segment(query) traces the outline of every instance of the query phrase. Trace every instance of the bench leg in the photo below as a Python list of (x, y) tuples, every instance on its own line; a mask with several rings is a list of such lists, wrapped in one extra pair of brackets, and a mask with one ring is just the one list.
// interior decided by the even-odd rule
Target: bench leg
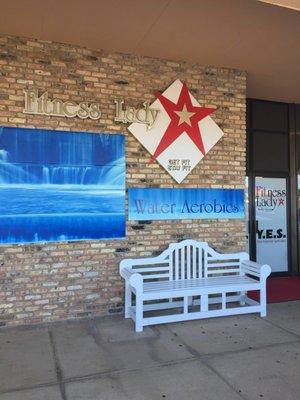
[(244, 291), (240, 292), (240, 305), (243, 306), (246, 304), (245, 299), (246, 293), (247, 292)]
[(143, 302), (140, 295), (139, 297), (137, 293), (136, 300), (136, 316), (135, 314), (136, 319), (135, 324), (136, 332), (142, 332), (143, 330)]
[(201, 311), (208, 311), (208, 295), (202, 295), (200, 296), (201, 306)]
[(125, 318), (130, 318), (130, 309), (132, 305), (132, 294), (130, 289), (130, 285), (126, 283), (125, 286)]
[(266, 285), (262, 285), (260, 291), (260, 304), (261, 310), (260, 315), (261, 317), (265, 317), (266, 315)]
[(222, 310), (226, 310), (226, 292), (222, 292)]
[(184, 297), (184, 314), (188, 315), (186, 314), (188, 314), (189, 298), (190, 297)]

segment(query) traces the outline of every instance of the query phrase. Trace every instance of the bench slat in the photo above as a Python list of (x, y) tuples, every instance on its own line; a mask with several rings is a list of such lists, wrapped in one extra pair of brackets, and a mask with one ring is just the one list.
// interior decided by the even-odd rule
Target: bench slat
[(197, 312), (189, 313), (188, 315), (184, 314), (180, 314), (161, 316), (144, 318), (143, 326), (145, 326), (158, 324), (165, 323), (175, 322), (205, 318), (230, 315), (235, 315), (260, 312), (260, 306), (249, 306), (245, 307), (231, 308), (224, 310), (214, 310), (202, 312)]
[(235, 276), (240, 275), (240, 271), (237, 269), (232, 269), (228, 268), (226, 271), (226, 269), (218, 270), (214, 270), (208, 271), (207, 277), (214, 276), (228, 276), (230, 275)]
[[(208, 269), (207, 265), (208, 263), (207, 261), (208, 257), (207, 256), (207, 252), (205, 251), (203, 251), (203, 261), (204, 265), (202, 269), (203, 273), (202, 272), (202, 277), (205, 278), (207, 277), (207, 267)], [(199, 277), (201, 276), (199, 272)]]
[(170, 290), (158, 291), (153, 291), (145, 292), (141, 295), (142, 301), (152, 300), (182, 298), (186, 296), (190, 297), (199, 295), (200, 294), (203, 299), (209, 295), (215, 295), (224, 292), (232, 293), (235, 292), (249, 291), (260, 290), (259, 284), (257, 282), (252, 284), (250, 283), (246, 284), (222, 286), (216, 287), (207, 287), (205, 286), (201, 289), (197, 287), (193, 287), (175, 290), (175, 289)]
[(196, 278), (196, 265), (197, 267), (196, 260), (196, 249), (193, 245), (193, 276), (191, 277)]
[(132, 271), (140, 273), (152, 272), (156, 272), (165, 271), (169, 272), (169, 267), (146, 267), (144, 268), (138, 267), (136, 268), (132, 268)]
[(187, 279), (190, 279), (191, 277), (191, 247), (189, 246), (188, 245), (186, 249), (187, 251)]
[(181, 263), (180, 261), (181, 266), (181, 270), (180, 275), (181, 273), (181, 279), (185, 279), (185, 248), (183, 248), (180, 250), (181, 256)]
[(239, 268), (240, 267), (238, 262), (229, 262), (223, 261), (225, 262), (220, 262), (208, 263), (207, 267), (209, 268), (218, 267), (237, 266), (235, 267)]
[[(147, 275), (143, 275), (142, 274), (144, 282), (146, 280), (152, 279), (151, 280), (155, 279), (164, 278), (164, 279), (168, 278), (169, 273), (163, 273), (161, 274), (155, 274)], [(156, 283), (158, 282), (154, 282), (152, 283)]]
[(175, 261), (175, 280), (178, 280), (179, 278), (179, 253), (178, 255), (179, 251), (178, 248), (176, 248), (174, 253)]
[(152, 290), (155, 291), (170, 290), (174, 290), (194, 287), (198, 287), (200, 289), (204, 287), (223, 287), (227, 285), (253, 284), (256, 284), (260, 282), (246, 276), (227, 276), (225, 277), (218, 277), (190, 279), (174, 281), (149, 282), (145, 283), (143, 288), (145, 293)]

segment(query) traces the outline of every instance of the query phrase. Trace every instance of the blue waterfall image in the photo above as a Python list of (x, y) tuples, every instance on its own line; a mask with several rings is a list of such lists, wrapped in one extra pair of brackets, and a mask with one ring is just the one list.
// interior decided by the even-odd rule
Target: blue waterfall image
[(118, 135), (69, 132), (0, 127), (0, 244), (16, 243), (125, 238), (125, 164), (124, 135)]

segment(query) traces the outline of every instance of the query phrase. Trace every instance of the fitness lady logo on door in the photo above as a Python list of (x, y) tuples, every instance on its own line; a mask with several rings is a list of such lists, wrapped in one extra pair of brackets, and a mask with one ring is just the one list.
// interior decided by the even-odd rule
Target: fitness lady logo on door
[(256, 206), (259, 210), (270, 211), (270, 212), (275, 210), (276, 208), (281, 207), (285, 207), (286, 201), (286, 190), (271, 189), (263, 186), (256, 186), (256, 191), (255, 196)]
[(128, 128), (130, 132), (134, 135), (149, 152), (152, 156), (151, 161), (157, 160), (178, 183), (182, 182), (185, 178), (199, 162), (220, 139), (224, 133), (212, 119), (210, 115), (216, 111), (216, 108), (206, 107), (202, 107), (190, 93), (186, 85), (177, 79), (171, 86), (162, 93), (157, 93), (157, 99), (150, 105), (150, 109), (156, 110), (156, 119), (151, 129), (145, 124), (137, 122), (132, 123)]

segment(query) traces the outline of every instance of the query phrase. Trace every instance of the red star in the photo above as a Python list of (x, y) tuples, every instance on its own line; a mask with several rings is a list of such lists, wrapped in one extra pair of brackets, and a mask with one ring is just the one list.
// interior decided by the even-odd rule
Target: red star
[(155, 94), (168, 114), (171, 120), (167, 129), (166, 130), (151, 159), (154, 160), (164, 151), (182, 134), (186, 132), (191, 139), (200, 151), (205, 155), (205, 151), (198, 122), (214, 112), (215, 108), (210, 108), (197, 106), (193, 106), (191, 100), (187, 85), (184, 83), (179, 97), (177, 103), (174, 103), (160, 93)]

